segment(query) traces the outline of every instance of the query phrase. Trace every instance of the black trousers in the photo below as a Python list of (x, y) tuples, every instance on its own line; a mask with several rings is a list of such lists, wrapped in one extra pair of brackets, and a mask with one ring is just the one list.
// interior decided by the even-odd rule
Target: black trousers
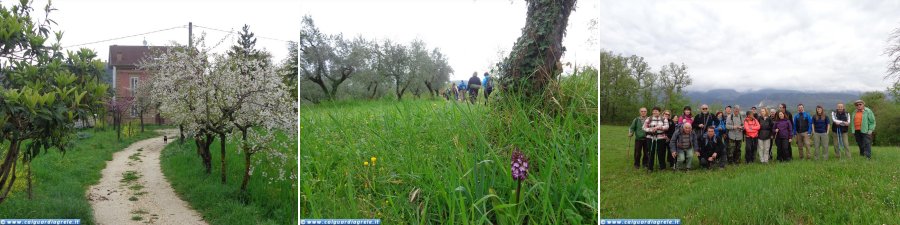
[(758, 148), (758, 138), (745, 138), (746, 142), (745, 157), (744, 155), (745, 161), (746, 163), (750, 163), (755, 161), (756, 159)]
[(646, 146), (646, 139), (642, 138), (636, 138), (634, 141), (634, 168), (638, 168), (643, 165), (646, 165), (648, 159), (645, 153), (647, 151)]
[(790, 161), (792, 159), (789, 139), (783, 138), (776, 138), (775, 140), (777, 148), (777, 160), (782, 162), (786, 161)]
[(665, 169), (667, 164), (666, 159), (667, 152), (665, 152), (665, 145), (666, 141), (662, 139), (654, 140), (650, 139), (646, 139), (647, 158), (648, 156), (649, 160), (646, 166), (647, 169), (652, 171), (655, 162), (658, 162), (659, 169), (661, 170)]
[(871, 151), (872, 141), (871, 136), (865, 133), (863, 133), (858, 130), (854, 132), (854, 136), (856, 140), (856, 142), (859, 148), (860, 154), (862, 156), (864, 156), (870, 159), (871, 157)]

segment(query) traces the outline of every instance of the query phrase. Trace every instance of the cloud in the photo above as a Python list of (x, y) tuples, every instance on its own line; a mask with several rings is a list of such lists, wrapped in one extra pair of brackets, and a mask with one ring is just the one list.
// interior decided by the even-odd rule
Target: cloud
[(605, 1), (601, 2), (599, 29), (599, 44), (602, 48), (626, 55), (634, 54), (645, 57), (655, 70), (670, 62), (685, 63), (695, 82), (686, 89), (695, 91), (717, 88), (730, 88), (742, 91), (772, 88), (812, 91), (858, 91), (883, 90), (888, 86), (883, 79), (889, 58), (882, 54), (888, 36), (893, 29), (900, 26), (900, 19), (894, 15), (900, 10), (900, 2), (894, 1), (702, 1)]

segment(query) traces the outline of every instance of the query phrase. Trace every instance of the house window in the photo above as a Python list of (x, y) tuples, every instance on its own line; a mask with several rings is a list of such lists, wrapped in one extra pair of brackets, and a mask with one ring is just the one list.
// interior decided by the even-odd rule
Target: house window
[(130, 91), (131, 97), (135, 97), (137, 86), (138, 88), (138, 84), (139, 78), (137, 77), (131, 77), (130, 82)]
[[(131, 77), (130, 82), (130, 87), (131, 97), (134, 98), (136, 97), (136, 90), (138, 87), (139, 78), (137, 77)], [(138, 114), (137, 106), (136, 108), (133, 104), (130, 111), (131, 117), (136, 117)]]

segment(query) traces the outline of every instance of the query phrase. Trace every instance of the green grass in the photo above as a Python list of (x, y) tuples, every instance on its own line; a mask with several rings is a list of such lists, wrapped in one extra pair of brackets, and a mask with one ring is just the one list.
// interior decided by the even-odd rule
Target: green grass
[[(260, 175), (264, 174), (277, 174), (279, 170), (284, 170), (289, 174), (296, 174), (296, 160), (291, 161), (283, 168), (276, 168), (272, 164), (268, 164), (264, 153), (253, 154), (254, 167), (250, 180), (247, 193), (241, 193), (239, 189), (244, 170), (244, 155), (236, 150), (237, 143), (230, 139), (226, 143), (226, 162), (227, 184), (220, 184), (220, 159), (219, 138), (215, 143), (211, 146), (212, 160), (212, 174), (206, 175), (203, 170), (201, 160), (197, 153), (195, 144), (191, 141), (186, 141), (182, 144), (174, 143), (167, 146), (162, 152), (161, 161), (163, 172), (181, 198), (189, 203), (191, 207), (201, 213), (205, 221), (211, 224), (297, 224), (297, 187), (295, 175), (293, 179), (271, 180)], [(297, 156), (296, 143), (282, 153)]]
[[(437, 100), (406, 99), (402, 101), (354, 101), (322, 104), (300, 108), (301, 173), (300, 218), (380, 218), (384, 224), (483, 224), (488, 223), (511, 224), (592, 224), (597, 223), (597, 151), (596, 100), (592, 107), (578, 104), (563, 104), (566, 113), (551, 117), (528, 109), (500, 111), (483, 106)], [(514, 204), (516, 184), (510, 176), (510, 152), (517, 146), (530, 158), (531, 166), (528, 179), (522, 184), (521, 205)], [(363, 166), (373, 156), (378, 158), (375, 165)], [(588, 84), (596, 84), (595, 80), (586, 79)]]
[(74, 146), (63, 153), (56, 150), (51, 150), (36, 157), (32, 162), (34, 179), (33, 184), (34, 198), (29, 200), (25, 191), (25, 177), (20, 175), (16, 181), (15, 188), (11, 191), (9, 199), (0, 205), (0, 218), (64, 218), (81, 219), (83, 224), (94, 224), (92, 210), (86, 196), (88, 187), (98, 182), (101, 176), (100, 172), (106, 165), (106, 161), (112, 160), (112, 154), (137, 141), (156, 136), (155, 126), (148, 126), (146, 131), (131, 137), (125, 138), (120, 142), (116, 142), (116, 136), (113, 129), (108, 128), (103, 131), (96, 131), (92, 129), (81, 130), (82, 135), (74, 135), (85, 137), (84, 139), (73, 138)]
[(136, 171), (127, 171), (122, 174), (123, 175), (123, 179), (122, 177), (121, 182), (125, 183), (137, 180), (140, 176), (138, 172)]
[(900, 147), (873, 147), (872, 161), (859, 156), (857, 147), (851, 147), (852, 159), (843, 161), (834, 157), (833, 149), (829, 149), (831, 156), (828, 161), (797, 160), (796, 145), (793, 162), (728, 166), (723, 170), (695, 170), (684, 173), (668, 171), (648, 173), (643, 170), (633, 170), (632, 145), (626, 137), (628, 128), (619, 126), (601, 126), (600, 211), (601, 218), (675, 218), (682, 219), (683, 224), (900, 224), (900, 166)]

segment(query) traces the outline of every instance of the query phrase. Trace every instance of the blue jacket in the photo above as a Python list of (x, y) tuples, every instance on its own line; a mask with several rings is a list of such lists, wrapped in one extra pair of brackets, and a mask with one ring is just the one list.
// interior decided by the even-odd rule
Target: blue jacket
[(467, 89), (467, 84), (464, 82), (462, 80), (458, 86), (458, 89), (463, 90)]
[(807, 134), (811, 135), (813, 131), (813, 126), (812, 128), (813, 122), (812, 117), (806, 112), (799, 112), (793, 116), (793, 127), (792, 136), (797, 134), (800, 124), (798, 123), (802, 121), (803, 120), (807, 121), (806, 122), (806, 126)]
[(717, 119), (715, 126), (716, 127), (715, 132), (715, 136), (720, 137), (722, 137), (726, 131), (726, 127), (725, 126), (726, 122), (724, 119), (720, 120)]

